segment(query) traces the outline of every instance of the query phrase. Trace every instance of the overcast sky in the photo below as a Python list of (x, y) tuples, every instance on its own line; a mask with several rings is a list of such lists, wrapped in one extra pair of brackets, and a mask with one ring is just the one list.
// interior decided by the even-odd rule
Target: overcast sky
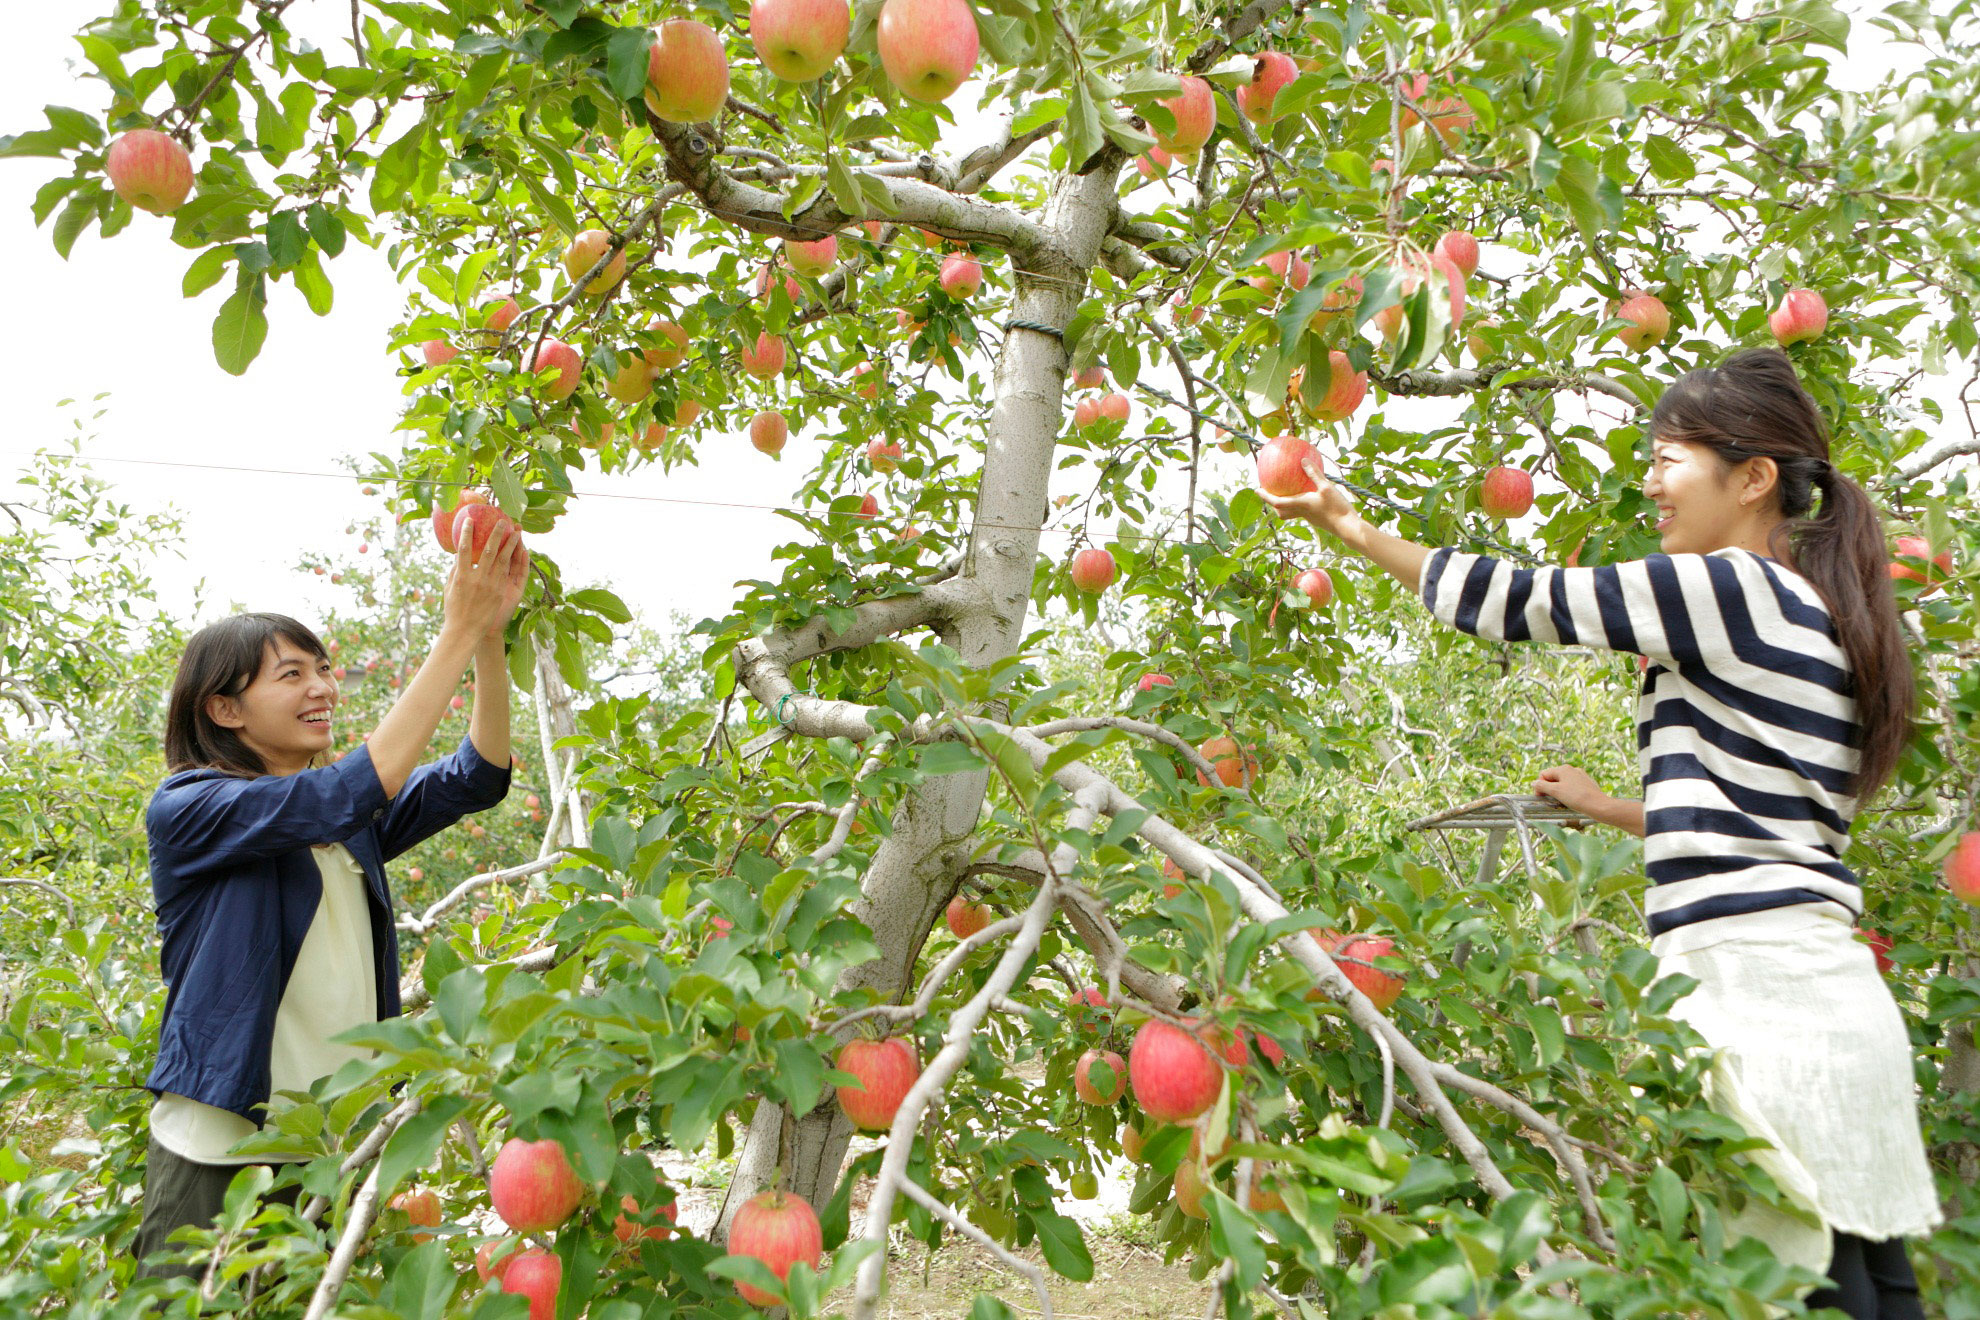
[[(354, 242), (328, 268), (337, 292), (334, 312), (317, 319), (288, 284), (272, 285), (268, 344), (244, 377), (229, 377), (214, 364), (209, 327), (231, 279), (190, 301), (180, 295), (180, 279), (195, 254), (169, 242), (169, 221), (140, 213), (114, 241), (89, 231), (62, 262), (28, 208), (54, 162), (31, 159), (0, 161), (0, 249), (12, 254), (11, 412), (14, 421), (0, 447), (0, 470), (17, 473), (29, 451), (75, 434), (76, 420), (103, 406), (106, 414), (87, 426), (85, 451), (123, 499), (141, 508), (172, 505), (187, 518), (185, 559), (161, 558), (152, 565), (167, 609), (183, 617), (203, 580), (209, 615), (232, 603), (314, 617), (332, 602), (329, 582), (292, 567), (300, 556), (351, 548), (343, 527), (379, 507), (349, 477), (210, 470), (171, 463), (337, 475), (336, 459), (399, 447), (394, 425), (405, 398), (386, 336), (404, 301), (381, 255)], [(795, 435), (780, 464), (704, 424), (699, 467), (578, 480), (587, 497), (537, 547), (560, 559), (567, 582), (608, 581), (653, 623), (679, 608), (696, 618), (727, 612), (737, 579), (775, 576), (770, 550), (791, 526), (767, 512), (693, 503), (787, 504), (820, 443)], [(0, 133), (42, 127), (46, 102), (99, 110), (103, 88), (71, 78), (72, 24), (88, 4), (18, 5), (0, 53)], [(287, 12), (301, 31), (329, 22), (319, 43), (333, 47), (345, 6), (310, 0)], [(1218, 475), (1229, 482), (1249, 469), (1240, 459), (1218, 455)], [(1407, 401), (1425, 426), (1452, 405)], [(1876, 62), (1852, 58), (1851, 81), (1870, 79)], [(1065, 537), (1047, 536), (1046, 554), (1064, 554)], [(1388, 408), (1392, 425), (1411, 416), (1395, 401)]]

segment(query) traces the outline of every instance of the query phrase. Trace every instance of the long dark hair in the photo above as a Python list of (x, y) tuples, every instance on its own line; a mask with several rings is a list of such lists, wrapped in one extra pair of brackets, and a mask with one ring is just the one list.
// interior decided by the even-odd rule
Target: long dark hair
[(268, 649), (284, 639), (320, 658), (328, 658), (324, 646), (310, 629), (287, 615), (246, 611), (210, 625), (192, 636), (178, 666), (170, 694), (165, 735), (165, 754), (169, 773), (206, 767), (245, 777), (259, 777), (269, 772), (260, 756), (243, 743), (235, 730), (216, 724), (205, 711), (209, 699), (217, 694), (236, 698), (260, 672)]
[[(1655, 437), (1709, 447), (1726, 473), (1738, 462), (1764, 455), (1777, 464), (1776, 498), (1784, 521), (1770, 536), (1769, 549), (1813, 584), (1828, 609), (1848, 664), (1856, 707), (1858, 768), (1851, 787), (1860, 808), (1888, 780), (1910, 739), (1916, 702), (1915, 677), (1903, 636), (1888, 567), (1889, 559), (1878, 509), (1863, 488), (1831, 466), (1826, 422), (1783, 352), (1758, 347), (1736, 352), (1717, 367), (1690, 371), (1665, 391), (1655, 407), (1651, 426)], [(1810, 517), (1818, 488), (1822, 495), (1820, 513)]]

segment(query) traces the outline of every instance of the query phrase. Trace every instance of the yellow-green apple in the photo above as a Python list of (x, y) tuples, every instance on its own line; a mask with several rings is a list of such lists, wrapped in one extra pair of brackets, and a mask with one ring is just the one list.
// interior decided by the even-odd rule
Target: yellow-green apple
[(1616, 337), (1628, 349), (1640, 352), (1661, 343), (1670, 331), (1670, 315), (1664, 303), (1653, 295), (1640, 291), (1631, 291), (1615, 310), (1614, 316), (1630, 323), (1616, 332)]
[(1387, 1011), (1401, 995), (1405, 978), (1382, 970), (1374, 965), (1376, 959), (1394, 954), (1394, 941), (1388, 937), (1354, 936), (1343, 940), (1331, 953), (1344, 975), (1380, 1010)]
[(966, 0), (886, 0), (877, 24), (877, 46), (884, 72), (892, 84), (907, 98), (927, 104), (943, 102), (970, 76), (979, 55), (980, 43), (975, 13)]
[(1285, 497), (1313, 491), (1317, 488), (1304, 469), (1304, 464), (1310, 461), (1318, 468), (1325, 469), (1320, 456), (1304, 439), (1290, 435), (1280, 435), (1272, 438), (1259, 448), (1255, 457), (1260, 488), (1270, 495)]
[(658, 118), (672, 123), (697, 123), (713, 119), (725, 105), (729, 92), (730, 76), (722, 40), (710, 27), (696, 20), (677, 18), (664, 21), (655, 33), (654, 43), (649, 50), (647, 82), (644, 97), (648, 109)]
[(945, 908), (945, 919), (952, 933), (960, 940), (967, 939), (987, 928), (995, 917), (993, 911), (985, 905), (973, 902), (958, 893)]
[[(568, 277), (576, 284), (610, 250), (612, 236), (603, 229), (588, 229), (578, 233), (563, 254), (562, 263)], [(601, 271), (584, 285), (584, 292), (591, 294), (603, 294), (623, 279), (627, 265), (626, 253), (621, 249), (614, 253)]]
[(1268, 254), (1261, 263), (1267, 268), (1268, 274), (1248, 277), (1248, 284), (1269, 295), (1284, 285), (1295, 290), (1303, 289), (1310, 280), (1310, 263), (1289, 250)]
[(1479, 261), (1479, 246), (1475, 237), (1468, 232), (1460, 230), (1447, 231), (1440, 237), (1433, 250), (1433, 255), (1441, 255), (1449, 259), (1467, 278), (1476, 272)]
[(775, 410), (758, 411), (752, 418), (749, 427), (750, 440), (754, 448), (768, 454), (776, 454), (785, 446), (788, 436), (788, 423), (784, 414)]
[(421, 343), (420, 348), (425, 364), (430, 367), (442, 366), (456, 358), (459, 352), (444, 339), (431, 339)]
[(1215, 127), (1216, 113), (1214, 96), (1209, 83), (1200, 77), (1185, 75), (1180, 79), (1181, 88), (1177, 96), (1156, 101), (1174, 117), (1174, 130), (1166, 134), (1159, 128), (1153, 130), (1158, 142), (1163, 148), (1176, 155), (1195, 151), (1205, 144)]
[(533, 375), (555, 370), (556, 376), (542, 387), (546, 395), (553, 400), (567, 399), (575, 392), (581, 379), (583, 362), (575, 348), (556, 339), (544, 339), (531, 361), (529, 369)]
[(162, 132), (145, 128), (126, 131), (111, 143), (104, 166), (112, 187), (119, 197), (134, 207), (156, 214), (168, 214), (182, 206), (195, 181), (189, 154), (179, 142)]
[(679, 365), (684, 360), (688, 344), (688, 336), (685, 328), (672, 321), (656, 317), (647, 326), (648, 334), (658, 334), (664, 342), (659, 347), (649, 347), (643, 350), (646, 363), (656, 370), (669, 369)]
[[(1889, 563), (1889, 575), (1892, 580), (1905, 579), (1927, 584), (1921, 594), (1928, 594), (1937, 588), (1939, 579), (1951, 572), (1953, 556), (1949, 548), (1934, 555), (1929, 544), (1923, 537), (1899, 536), (1896, 542), (1896, 553), (1899, 558)], [(1916, 561), (1922, 568), (1914, 566), (1906, 560)]]
[(1334, 587), (1330, 576), (1324, 569), (1312, 568), (1301, 572), (1294, 578), (1294, 587), (1308, 597), (1310, 608), (1321, 608), (1330, 603), (1334, 596)]
[(1105, 383), (1104, 369), (1097, 365), (1092, 365), (1075, 373), (1073, 380), (1074, 387), (1084, 389), (1098, 389), (1103, 387)]
[(895, 471), (903, 452), (901, 443), (877, 439), (867, 445), (865, 453), (871, 467), (877, 474)]
[[(1118, 1101), (1125, 1092), (1127, 1084), (1127, 1063), (1117, 1052), (1088, 1049), (1077, 1061), (1074, 1078), (1074, 1089), (1079, 1100), (1090, 1105), (1110, 1105)], [(1101, 1077), (1093, 1076), (1096, 1066), (1105, 1069)]]
[(794, 82), (809, 82), (821, 76), (838, 58), (847, 43), (850, 27), (850, 11), (846, 0), (754, 0), (750, 7), (750, 38), (762, 62), (777, 78)]
[(791, 268), (799, 274), (814, 277), (824, 274), (836, 264), (838, 241), (834, 234), (815, 241), (786, 240), (783, 245), (785, 257)]
[(1501, 465), (1490, 469), (1482, 480), (1479, 492), (1479, 506), (1487, 516), (1499, 519), (1517, 518), (1525, 514), (1532, 508), (1534, 489), (1530, 473), (1516, 467)]
[(489, 1169), (490, 1200), (497, 1214), (517, 1233), (536, 1233), (558, 1228), (573, 1214), (585, 1190), (560, 1144), (552, 1138), (532, 1142), (513, 1137), (504, 1144)]
[(1129, 1050), (1128, 1071), (1136, 1102), (1148, 1116), (1162, 1122), (1188, 1123), (1209, 1109), (1221, 1092), (1223, 1076), (1219, 1062), (1196, 1034), (1165, 1021), (1151, 1020), (1139, 1029)]
[(674, 423), (676, 427), (691, 426), (701, 415), (704, 406), (698, 398), (688, 397), (677, 401), (675, 409)]
[(638, 403), (650, 393), (655, 370), (640, 353), (628, 353), (622, 360), (622, 364), (614, 373), (606, 387), (608, 395), (619, 402), (630, 405)]
[(1238, 87), (1235, 97), (1240, 112), (1255, 123), (1264, 124), (1275, 118), (1273, 106), (1277, 93), (1298, 76), (1298, 67), (1289, 56), (1276, 52), (1263, 52), (1255, 59), (1252, 83)]
[[(1249, 748), (1241, 748), (1235, 740), (1227, 736), (1220, 736), (1207, 741), (1198, 748), (1200, 755), (1212, 764), (1218, 781), (1228, 787), (1248, 787), (1255, 779), (1259, 771), (1258, 759)], [(1200, 784), (1207, 787), (1211, 781), (1198, 770), (1196, 774)]]
[(1313, 409), (1314, 415), (1321, 420), (1333, 422), (1343, 421), (1355, 412), (1366, 397), (1369, 382), (1367, 372), (1354, 370), (1347, 353), (1335, 349), (1329, 353), (1330, 374), (1329, 385), (1324, 396)]
[(974, 256), (967, 253), (955, 253), (946, 257), (941, 264), (939, 278), (941, 287), (951, 296), (958, 299), (968, 299), (978, 291), (982, 283), (983, 273), (980, 264)]
[(740, 364), (747, 373), (760, 379), (771, 379), (783, 371), (787, 361), (785, 340), (766, 331), (759, 334), (753, 347), (746, 345), (739, 351)]
[(560, 1257), (539, 1248), (530, 1247), (508, 1258), (500, 1277), (499, 1289), (504, 1293), (525, 1296), (528, 1300), (528, 1320), (554, 1320), (563, 1267)]
[(1091, 594), (1102, 591), (1114, 582), (1118, 573), (1116, 562), (1108, 551), (1094, 546), (1081, 550), (1074, 555), (1070, 565), (1069, 576), (1072, 584), (1077, 590)]
[(1496, 330), (1500, 323), (1496, 317), (1486, 317), (1473, 322), (1466, 336), (1466, 346), (1475, 361), (1482, 363), (1488, 360), (1495, 351), (1493, 340), (1496, 337), (1482, 332)]
[(1779, 306), (1769, 315), (1769, 328), (1782, 346), (1817, 338), (1825, 331), (1828, 320), (1828, 310), (1821, 294), (1810, 289), (1794, 289), (1787, 293)]

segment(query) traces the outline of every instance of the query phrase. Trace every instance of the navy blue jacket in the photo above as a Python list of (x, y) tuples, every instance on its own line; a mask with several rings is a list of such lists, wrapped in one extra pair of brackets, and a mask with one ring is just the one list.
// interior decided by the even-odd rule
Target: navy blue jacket
[(171, 775), (153, 795), (145, 820), (167, 995), (158, 1059), (145, 1084), (153, 1092), (169, 1091), (259, 1122), (270, 1095), (270, 1058), (276, 1013), (323, 891), (312, 845), (343, 843), (367, 877), (379, 1018), (400, 1014), (398, 947), (390, 892), (382, 865), (466, 815), (497, 805), (508, 793), (511, 769), (488, 762), (466, 737), (453, 755), (415, 769), (397, 795), (388, 801), (366, 748), (361, 747), (328, 766), (291, 775), (244, 778), (206, 768)]

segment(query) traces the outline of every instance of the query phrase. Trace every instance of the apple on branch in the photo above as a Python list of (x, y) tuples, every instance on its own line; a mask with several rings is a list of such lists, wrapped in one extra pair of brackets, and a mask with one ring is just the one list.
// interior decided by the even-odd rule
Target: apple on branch
[(1081, 592), (1096, 594), (1104, 590), (1116, 580), (1118, 569), (1113, 556), (1105, 549), (1091, 547), (1081, 550), (1074, 555), (1070, 564), (1069, 575), (1072, 585)]
[(1630, 323), (1616, 332), (1617, 339), (1629, 350), (1640, 352), (1660, 344), (1670, 332), (1671, 320), (1665, 304), (1655, 296), (1640, 290), (1630, 290), (1611, 315)]
[[(603, 229), (587, 229), (579, 233), (571, 242), (563, 255), (562, 263), (568, 277), (575, 284), (612, 248), (612, 236)], [(605, 293), (619, 283), (626, 273), (627, 263), (625, 252), (621, 249), (614, 253), (603, 269), (584, 286), (584, 292), (595, 295)]]
[(1215, 98), (1209, 83), (1200, 77), (1185, 75), (1180, 79), (1181, 89), (1176, 96), (1156, 101), (1174, 118), (1175, 128), (1166, 135), (1159, 127), (1153, 130), (1159, 145), (1173, 155), (1179, 157), (1196, 151), (1206, 143), (1214, 130), (1216, 121)]
[(1502, 520), (1524, 516), (1533, 505), (1534, 488), (1531, 475), (1522, 469), (1502, 465), (1491, 468), (1482, 480), (1479, 493), (1479, 506), (1487, 516)]
[(876, 42), (883, 70), (894, 87), (911, 100), (931, 104), (943, 102), (971, 75), (981, 49), (975, 12), (965, 0), (886, 0), (877, 24)]
[(1275, 119), (1274, 102), (1278, 92), (1295, 79), (1300, 71), (1290, 56), (1276, 52), (1263, 52), (1255, 59), (1252, 82), (1238, 88), (1235, 97), (1240, 112), (1254, 123), (1265, 124)]
[(1829, 309), (1820, 293), (1807, 289), (1792, 289), (1785, 295), (1779, 307), (1770, 314), (1768, 321), (1771, 332), (1783, 347), (1820, 337), (1826, 329)]
[(111, 144), (105, 159), (105, 169), (114, 192), (131, 206), (156, 214), (168, 214), (180, 208), (192, 189), (194, 178), (189, 152), (170, 135), (151, 129), (135, 129), (122, 134)]
[(709, 26), (693, 19), (675, 18), (662, 23), (649, 50), (645, 103), (650, 112), (663, 121), (686, 124), (705, 122), (714, 119), (727, 102), (730, 84), (729, 68), (721, 39)]
[(750, 7), (750, 37), (761, 62), (778, 78), (791, 82), (810, 82), (820, 77), (836, 62), (846, 45), (850, 29), (850, 10), (846, 0), (754, 0)]

